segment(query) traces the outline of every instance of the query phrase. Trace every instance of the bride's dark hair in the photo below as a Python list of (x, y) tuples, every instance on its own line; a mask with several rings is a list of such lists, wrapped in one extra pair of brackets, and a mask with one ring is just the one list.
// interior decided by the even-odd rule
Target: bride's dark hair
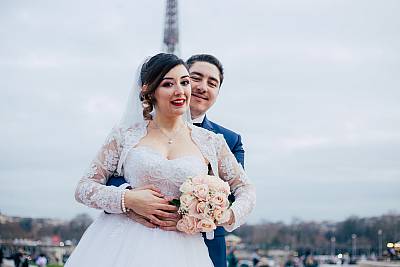
[(174, 54), (160, 53), (151, 58), (143, 64), (141, 68), (140, 74), (141, 86), (145, 85), (147, 86), (146, 90), (140, 93), (140, 100), (142, 101), (143, 109), (143, 116), (145, 120), (151, 120), (153, 116), (149, 113), (151, 113), (156, 102), (154, 95), (155, 92), (165, 75), (173, 68), (178, 65), (182, 65), (188, 68), (185, 62)]

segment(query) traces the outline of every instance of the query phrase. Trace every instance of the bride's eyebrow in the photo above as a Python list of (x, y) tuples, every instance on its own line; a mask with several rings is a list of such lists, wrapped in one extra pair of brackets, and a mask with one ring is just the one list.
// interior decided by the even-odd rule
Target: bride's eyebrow
[[(165, 77), (161, 80), (174, 80), (174, 78), (170, 77)], [(187, 78), (189, 78), (189, 75), (183, 75), (185, 76), (181, 76), (180, 79)]]

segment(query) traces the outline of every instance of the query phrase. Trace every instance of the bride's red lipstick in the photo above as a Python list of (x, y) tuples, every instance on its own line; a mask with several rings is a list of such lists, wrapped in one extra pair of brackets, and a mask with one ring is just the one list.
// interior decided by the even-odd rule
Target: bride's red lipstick
[(178, 98), (180, 99), (176, 99), (170, 102), (175, 106), (180, 107), (185, 105), (185, 99), (183, 98)]

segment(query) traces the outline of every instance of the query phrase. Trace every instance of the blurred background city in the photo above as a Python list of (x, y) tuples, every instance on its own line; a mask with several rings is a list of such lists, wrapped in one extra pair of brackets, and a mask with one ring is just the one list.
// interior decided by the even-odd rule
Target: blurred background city
[(246, 150), (246, 171), (258, 189), (257, 207), (247, 224), (227, 236), (227, 250), (229, 266), (308, 266), (354, 264), (365, 267), (382, 266), (399, 266), (400, 240), (400, 105), (400, 49), (400, 1), (329, 0), (325, 1), (310, 0), (232, 1), (114, 1), (7, 1), (0, 2), (0, 116), (3, 127), (1, 132), (0, 189), (0, 256), (5, 266), (47, 265), (58, 266), (65, 262), (87, 227), (99, 213), (74, 202), (74, 190), (77, 182), (109, 131), (121, 116), (137, 65), (143, 58), (161, 51), (174, 52), (186, 60), (191, 54), (208, 53), (220, 58), (225, 68), (225, 79), (217, 103), (208, 114), (211, 119), (240, 133)]

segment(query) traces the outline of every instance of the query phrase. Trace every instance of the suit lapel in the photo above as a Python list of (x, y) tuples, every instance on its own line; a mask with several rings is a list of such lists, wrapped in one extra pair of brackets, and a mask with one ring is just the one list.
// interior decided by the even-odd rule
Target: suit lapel
[(206, 116), (205, 116), (201, 125), (202, 128), (206, 129), (215, 133), (216, 133), (215, 130), (213, 126)]

